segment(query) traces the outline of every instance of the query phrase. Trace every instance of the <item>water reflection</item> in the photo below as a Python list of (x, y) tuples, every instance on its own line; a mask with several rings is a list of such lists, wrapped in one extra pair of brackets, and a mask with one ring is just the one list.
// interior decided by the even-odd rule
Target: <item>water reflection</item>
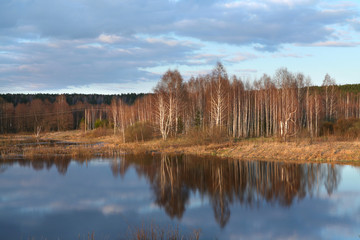
[[(24, 158), (16, 159), (12, 159), (0, 160), (0, 173), (1, 173), (5, 172), (8, 167), (17, 164), (23, 167), (30, 167), (35, 170), (38, 171), (45, 170), (43, 169), (49, 170), (54, 166), (55, 166), (59, 174), (64, 175), (65, 175), (72, 160), (71, 156), (61, 155), (56, 155), (52, 156), (45, 156), (34, 159), (28, 159)], [(76, 160), (82, 162), (86, 160)]]
[[(337, 187), (340, 179), (338, 166), (327, 164), (302, 164), (278, 162), (227, 160), (210, 159), (212, 158), (184, 155), (159, 155), (125, 155), (121, 159), (115, 158), (111, 163), (111, 169), (114, 176), (124, 176), (130, 167), (134, 167), (139, 177), (145, 177), (149, 182), (155, 198), (155, 203), (164, 209), (171, 218), (181, 219), (184, 213), (191, 194), (198, 192), (202, 198), (208, 197), (213, 209), (215, 219), (221, 227), (225, 227), (231, 216), (230, 205), (236, 202), (249, 207), (257, 206), (264, 201), (268, 203), (289, 207), (294, 201), (303, 199), (307, 194), (311, 196), (318, 191), (321, 186), (325, 187), (330, 196)], [(8, 161), (0, 165), (0, 173), (6, 170), (6, 166), (17, 163), (21, 166), (31, 167), (35, 170), (51, 169), (55, 165), (59, 174), (65, 175), (71, 161), (71, 157), (49, 157), (35, 160), (18, 160)]]
[(249, 207), (257, 206), (264, 201), (269, 203), (287, 207), (291, 206), (294, 200), (301, 200), (307, 195), (311, 196), (318, 191), (320, 187), (324, 186), (330, 196), (336, 189), (340, 181), (339, 166), (327, 164), (301, 164), (277, 162), (226, 160), (215, 160), (208, 157), (202, 158), (185, 155), (178, 156), (160, 155), (153, 156), (149, 155), (137, 156), (127, 155), (120, 161), (115, 160), (110, 164), (114, 176), (124, 176), (131, 165), (135, 168), (138, 176), (145, 177), (150, 184), (154, 194), (156, 204), (162, 207), (171, 218), (175, 217), (179, 219), (183, 216), (191, 192), (200, 193), (201, 197), (208, 197), (211, 203), (216, 221), (222, 228), (226, 225), (231, 216), (230, 205), (236, 202)]
[[(97, 159), (93, 161), (79, 160), (74, 163), (70, 158), (58, 156), (34, 160), (19, 159), (0, 162), (0, 230), (0, 239), (19, 239), (18, 231), (35, 236), (45, 236), (49, 237), (65, 233), (60, 239), (72, 239), (79, 234), (94, 231), (98, 234), (118, 234), (126, 231), (128, 221), (132, 225), (140, 224), (145, 217), (159, 221), (169, 221), (179, 223), (183, 226), (193, 226), (203, 229), (204, 240), (216, 236), (220, 239), (253, 239), (272, 239), (282, 235), (284, 239), (292, 238), (294, 233), (303, 239), (328, 239), (331, 235), (335, 239), (350, 233), (353, 238), (358, 231), (360, 207), (358, 197), (360, 193), (356, 183), (359, 179), (358, 170), (353, 168), (327, 164), (302, 164), (273, 162), (220, 160), (207, 157), (154, 155), (127, 155), (120, 158), (108, 159)], [(27, 225), (33, 221), (36, 225)], [(50, 229), (45, 234), (44, 229)]]

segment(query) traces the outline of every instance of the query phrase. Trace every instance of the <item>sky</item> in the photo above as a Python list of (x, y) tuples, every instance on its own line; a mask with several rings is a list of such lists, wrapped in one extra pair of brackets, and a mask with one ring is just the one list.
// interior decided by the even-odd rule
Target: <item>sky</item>
[(313, 85), (321, 85), (327, 72), (339, 84), (351, 84), (360, 83), (360, 1), (308, 0), (151, 0), (0, 0), (0, 93), (96, 93), (101, 94), (146, 93), (151, 92), (163, 74), (169, 69), (178, 69), (186, 82), (191, 76), (210, 73), (218, 61), (222, 62), (230, 76), (235, 75), (251, 82), (266, 74), (273, 76), (277, 69), (284, 67), (294, 73), (302, 73), (306, 76), (310, 77)]

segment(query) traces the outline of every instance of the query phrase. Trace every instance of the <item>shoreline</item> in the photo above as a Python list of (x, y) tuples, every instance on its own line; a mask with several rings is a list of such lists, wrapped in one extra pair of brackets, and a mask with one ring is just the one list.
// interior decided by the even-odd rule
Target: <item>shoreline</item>
[[(152, 152), (150, 151), (169, 154), (187, 154), (203, 156), (213, 156), (223, 158), (230, 158), (239, 160), (274, 161), (301, 163), (328, 163), (360, 165), (360, 141), (346, 142), (337, 141), (328, 143), (324, 142), (307, 143), (305, 142), (272, 142), (267, 141), (261, 142), (244, 140), (239, 143), (228, 142), (215, 144), (202, 145), (184, 146), (169, 143), (163, 147), (160, 142), (157, 148), (154, 149), (152, 144), (147, 145), (146, 143), (133, 147), (132, 152), (143, 151)], [(126, 144), (124, 147), (120, 147), (120, 149), (126, 149)]]
[(238, 141), (225, 141), (217, 143), (197, 143), (196, 141), (183, 138), (170, 139), (165, 141), (159, 139), (141, 142), (122, 143), (119, 138), (110, 135), (98, 137), (86, 137), (81, 131), (69, 131), (65, 132), (46, 133), (37, 141), (50, 141), (69, 142), (74, 144), (66, 147), (61, 145), (49, 146), (26, 147), (17, 149), (14, 144), (14, 142), (37, 140), (31, 135), (18, 134), (2, 136), (0, 139), (1, 145), (0, 159), (5, 159), (17, 155), (21, 155), (25, 157), (32, 157), (44, 154), (63, 154), (75, 157), (91, 157), (97, 154), (113, 156), (124, 153), (146, 153), (185, 154), (204, 156), (214, 156), (222, 158), (228, 158), (246, 160), (281, 161), (285, 162), (308, 163), (334, 163), (343, 164), (360, 165), (360, 140), (348, 141), (344, 141), (316, 139), (311, 142), (307, 139), (299, 139), (289, 142), (281, 142), (276, 139), (270, 138), (266, 138), (246, 139)]

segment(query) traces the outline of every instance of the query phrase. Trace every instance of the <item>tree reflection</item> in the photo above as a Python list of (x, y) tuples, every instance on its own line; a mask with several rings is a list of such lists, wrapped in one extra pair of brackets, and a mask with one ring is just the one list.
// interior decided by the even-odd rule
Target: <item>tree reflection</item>
[[(111, 170), (114, 176), (124, 177), (128, 169), (134, 169), (139, 178), (146, 178), (154, 195), (154, 202), (163, 209), (172, 218), (182, 218), (192, 193), (197, 193), (203, 198), (208, 198), (213, 208), (214, 216), (219, 226), (225, 227), (231, 217), (231, 207), (235, 202), (246, 207), (260, 206), (264, 202), (290, 208), (294, 201), (303, 199), (307, 196), (312, 196), (318, 192), (320, 187), (324, 187), (330, 196), (337, 188), (340, 181), (339, 166), (327, 164), (302, 164), (278, 162), (228, 160), (182, 155), (173, 156), (160, 154), (150, 155), (125, 155), (120, 158), (111, 159)], [(24, 159), (0, 160), (0, 173), (4, 172), (11, 165), (15, 164), (30, 167), (37, 171), (45, 169), (51, 169), (54, 165), (59, 173), (65, 175), (72, 159), (68, 156), (50, 156), (30, 160)], [(83, 162), (87, 159), (78, 159), (77, 162)]]
[(203, 197), (208, 197), (213, 208), (215, 219), (221, 227), (225, 227), (231, 216), (230, 206), (235, 202), (247, 207), (257, 206), (264, 201), (268, 203), (275, 204), (285, 207), (290, 207), (295, 200), (301, 200), (307, 195), (312, 196), (319, 191), (321, 186), (325, 187), (329, 195), (337, 188), (340, 180), (339, 167), (335, 165), (323, 164), (302, 164), (279, 162), (228, 160), (223, 160), (183, 155), (172, 156), (160, 154), (156, 155), (127, 155), (121, 159), (115, 159), (111, 166), (114, 176), (124, 176), (127, 170), (131, 166), (135, 168), (138, 175), (147, 178), (155, 197), (155, 203), (164, 209), (171, 218), (182, 218), (191, 194), (197, 192)]
[(179, 180), (183, 176), (180, 176), (181, 172), (177, 171), (181, 168), (182, 164), (179, 162), (179, 158), (175, 156), (173, 159), (165, 155), (161, 156), (160, 164), (159, 175), (157, 179), (151, 184), (156, 198), (155, 202), (160, 206), (164, 207), (164, 208), (168, 215), (172, 218), (176, 217), (180, 220), (185, 210), (185, 205), (188, 200), (190, 195), (189, 190), (185, 184)]
[[(2, 168), (7, 169), (4, 167), (16, 164), (17, 164), (24, 167), (30, 167), (36, 171), (40, 171), (46, 169), (48, 170), (55, 166), (59, 174), (64, 175), (66, 174), (69, 165), (72, 159), (68, 156), (47, 156), (45, 157), (38, 157), (35, 159), (27, 159), (23, 158), (19, 159), (11, 159), (1, 160), (0, 163), (0, 168)], [(0, 173), (2, 173), (1, 170)]]

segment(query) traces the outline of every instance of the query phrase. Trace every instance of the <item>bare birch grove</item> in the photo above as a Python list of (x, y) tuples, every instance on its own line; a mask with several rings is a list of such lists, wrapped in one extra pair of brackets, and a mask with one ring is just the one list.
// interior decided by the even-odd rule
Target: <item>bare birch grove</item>
[[(78, 102), (70, 106), (64, 94), (57, 97), (54, 102), (38, 99), (28, 103), (20, 103), (13, 105), (0, 98), (0, 129), (1, 133), (12, 132), (33, 132), (36, 136), (42, 131), (59, 131), (79, 128), (79, 122), (83, 121), (86, 130), (94, 130), (96, 121), (105, 119), (109, 122), (108, 126), (114, 135), (120, 135), (124, 142), (126, 129), (138, 123), (145, 123), (153, 127), (153, 132), (165, 140), (183, 134), (188, 134), (194, 131), (200, 131), (204, 132), (215, 129), (228, 136), (235, 138), (262, 137), (278, 137), (286, 141), (292, 137), (302, 136), (315, 137), (323, 134), (324, 126), (330, 127), (342, 119), (348, 120), (360, 118), (360, 90), (345, 86), (338, 86), (333, 78), (329, 74), (325, 75), (322, 86), (312, 86), (310, 78), (300, 73), (291, 73), (285, 68), (278, 69), (273, 77), (265, 75), (255, 81), (244, 80), (237, 76), (228, 77), (226, 70), (221, 63), (217, 63), (215, 67), (209, 74), (193, 76), (186, 83), (178, 70), (168, 70), (162, 77), (154, 89), (154, 93), (138, 97), (131, 105), (115, 96), (109, 105)], [(334, 131), (327, 128), (328, 132)]]

